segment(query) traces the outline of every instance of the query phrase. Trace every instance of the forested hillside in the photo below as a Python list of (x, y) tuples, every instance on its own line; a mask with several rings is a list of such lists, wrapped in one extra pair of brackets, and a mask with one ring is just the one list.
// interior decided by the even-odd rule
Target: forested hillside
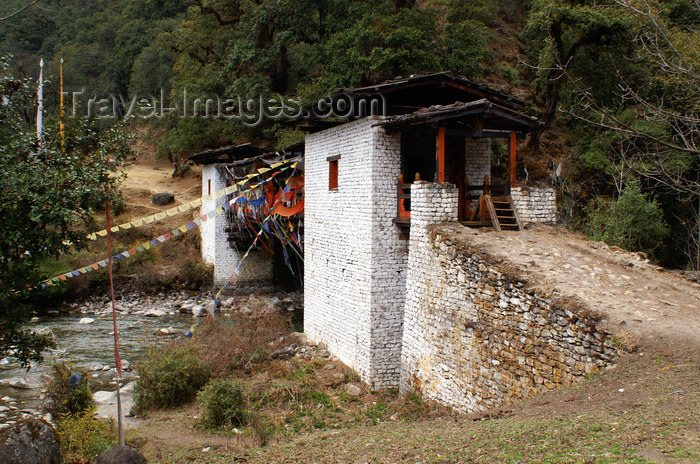
[[(451, 0), (397, 1), (379, 0), (90, 0), (14, 0), (3, 3), (0, 25), (0, 52), (13, 56), (11, 72), (20, 77), (37, 77), (39, 56), (45, 58), (51, 81), (47, 114), (55, 119), (59, 60), (63, 58), (66, 91), (85, 89), (90, 94), (148, 95), (164, 89), (167, 94), (242, 96), (265, 94), (298, 95), (308, 100), (337, 88), (374, 83), (398, 76), (447, 70), (531, 100), (531, 112), (546, 124), (527, 141), (517, 175), (524, 183), (551, 182), (558, 188), (562, 221), (596, 239), (649, 254), (666, 266), (697, 269), (700, 262), (699, 241), (700, 181), (698, 165), (698, 111), (700, 107), (699, 48), (700, 6), (696, 0), (535, 0), (527, 1)], [(301, 135), (288, 127), (270, 124), (249, 128), (230, 120), (173, 117), (149, 122), (162, 128), (159, 153), (176, 161), (201, 149), (249, 139), (279, 147), (301, 139)], [(27, 109), (25, 119), (31, 124), (34, 112)]]

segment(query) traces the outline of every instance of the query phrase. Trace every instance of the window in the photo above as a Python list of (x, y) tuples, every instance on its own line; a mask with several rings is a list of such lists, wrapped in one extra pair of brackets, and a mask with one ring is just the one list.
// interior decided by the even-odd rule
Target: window
[(338, 190), (338, 162), (340, 158), (340, 155), (335, 155), (337, 156), (328, 157), (327, 160), (329, 163), (329, 190)]
[(208, 182), (207, 195), (211, 195), (211, 179), (208, 179)]

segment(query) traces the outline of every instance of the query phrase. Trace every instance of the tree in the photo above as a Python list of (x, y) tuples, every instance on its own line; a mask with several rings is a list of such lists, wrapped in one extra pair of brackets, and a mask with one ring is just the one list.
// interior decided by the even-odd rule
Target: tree
[(33, 107), (33, 82), (27, 79), (18, 79), (8, 74), (9, 58), (0, 58), (0, 94), (4, 100), (0, 107), (0, 218), (0, 338), (0, 358), (11, 354), (25, 364), (40, 357), (49, 340), (26, 329), (22, 324), (32, 315), (25, 304), (38, 292), (24, 289), (50, 276), (42, 275), (38, 265), (42, 260), (85, 248), (87, 244), (86, 231), (94, 226), (94, 210), (101, 207), (107, 198), (116, 199), (121, 176), (113, 170), (129, 152), (128, 135), (121, 124), (103, 129), (84, 121), (67, 120), (63, 146), (55, 130), (48, 129), (40, 143), (22, 118), (23, 107)]
[[(686, 248), (695, 248), (691, 262), (696, 269), (700, 267), (700, 234), (698, 216), (700, 209), (700, 71), (700, 3), (693, 1), (656, 2), (652, 0), (615, 0), (616, 6), (628, 16), (636, 32), (631, 53), (614, 59), (616, 89), (607, 100), (601, 99), (593, 88), (577, 75), (560, 68), (572, 85), (574, 98), (571, 105), (565, 112), (617, 140), (617, 156), (626, 169), (646, 178), (649, 186), (673, 199), (664, 207), (684, 229)], [(629, 72), (634, 68), (646, 70), (641, 80), (639, 74)]]
[(600, 128), (612, 130), (626, 138), (626, 162), (638, 172), (657, 181), (678, 192), (696, 197), (700, 196), (700, 181), (694, 173), (700, 154), (700, 47), (700, 4), (686, 2), (690, 14), (680, 24), (669, 21), (670, 12), (648, 0), (615, 0), (619, 6), (625, 8), (638, 24), (639, 30), (635, 38), (636, 47), (635, 54), (627, 59), (635, 61), (649, 69), (648, 79), (640, 85), (630, 80), (619, 67), (615, 105), (606, 105), (599, 101), (590, 89), (577, 85), (578, 106), (568, 111), (574, 116)]
[(595, 240), (601, 240), (611, 245), (617, 246), (634, 251), (641, 251), (651, 254), (662, 245), (663, 241), (668, 235), (668, 227), (664, 220), (663, 212), (659, 207), (657, 202), (642, 192), (640, 182), (636, 177), (630, 176), (617, 199), (611, 200), (600, 197), (595, 199), (589, 207), (590, 213), (587, 228), (588, 235)]
[[(563, 87), (567, 82), (566, 75), (572, 73), (578, 76), (595, 77), (592, 73), (603, 68), (608, 68), (606, 48), (618, 48), (615, 54), (624, 53), (625, 38), (630, 33), (626, 15), (614, 3), (604, 2), (565, 0), (535, 0), (532, 4), (528, 20), (523, 36), (530, 44), (537, 74), (535, 82), (538, 100), (544, 125), (531, 139), (533, 145), (537, 147), (541, 133), (550, 127), (559, 110)], [(597, 83), (603, 93), (607, 88), (600, 79), (590, 79)]]

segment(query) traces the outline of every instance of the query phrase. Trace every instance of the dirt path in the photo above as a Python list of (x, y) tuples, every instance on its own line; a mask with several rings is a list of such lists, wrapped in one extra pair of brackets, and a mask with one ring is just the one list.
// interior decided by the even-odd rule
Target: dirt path
[(137, 154), (136, 158), (129, 161), (125, 166), (126, 178), (120, 187), (126, 203), (126, 213), (135, 218), (164, 210), (164, 206), (156, 206), (151, 203), (151, 196), (156, 193), (166, 192), (174, 194), (175, 202), (167, 207), (167, 208), (193, 200), (201, 196), (201, 167), (194, 166), (182, 177), (172, 177), (173, 167), (167, 159), (159, 158), (155, 155), (156, 147), (149, 140), (147, 132), (144, 128), (136, 128), (137, 137), (132, 148)]
[(482, 229), (464, 229), (460, 232), (468, 240), (481, 246), (491, 253), (511, 262), (521, 268), (525, 277), (533, 284), (545, 291), (559, 293), (564, 296), (575, 296), (590, 308), (604, 313), (609, 328), (613, 333), (628, 332), (641, 341), (656, 339), (686, 343), (696, 346), (700, 344), (700, 287), (673, 273), (665, 271), (649, 263), (638, 254), (631, 253), (599, 242), (591, 242), (579, 235), (557, 227), (540, 227), (518, 232), (495, 232)]

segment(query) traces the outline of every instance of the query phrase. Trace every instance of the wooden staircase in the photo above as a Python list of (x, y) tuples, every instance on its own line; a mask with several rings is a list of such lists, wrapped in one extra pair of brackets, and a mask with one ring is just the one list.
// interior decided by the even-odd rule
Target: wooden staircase
[(469, 226), (484, 226), (489, 225), (488, 220), (496, 232), (504, 230), (523, 230), (522, 225), (510, 195), (502, 196), (493, 196), (485, 194), (480, 197), (478, 205), (470, 221), (462, 221), (462, 224)]
[(504, 230), (522, 230), (522, 226), (510, 195), (504, 196), (494, 196), (486, 195), (485, 202), (488, 208), (490, 217), (494, 230), (499, 231)]

